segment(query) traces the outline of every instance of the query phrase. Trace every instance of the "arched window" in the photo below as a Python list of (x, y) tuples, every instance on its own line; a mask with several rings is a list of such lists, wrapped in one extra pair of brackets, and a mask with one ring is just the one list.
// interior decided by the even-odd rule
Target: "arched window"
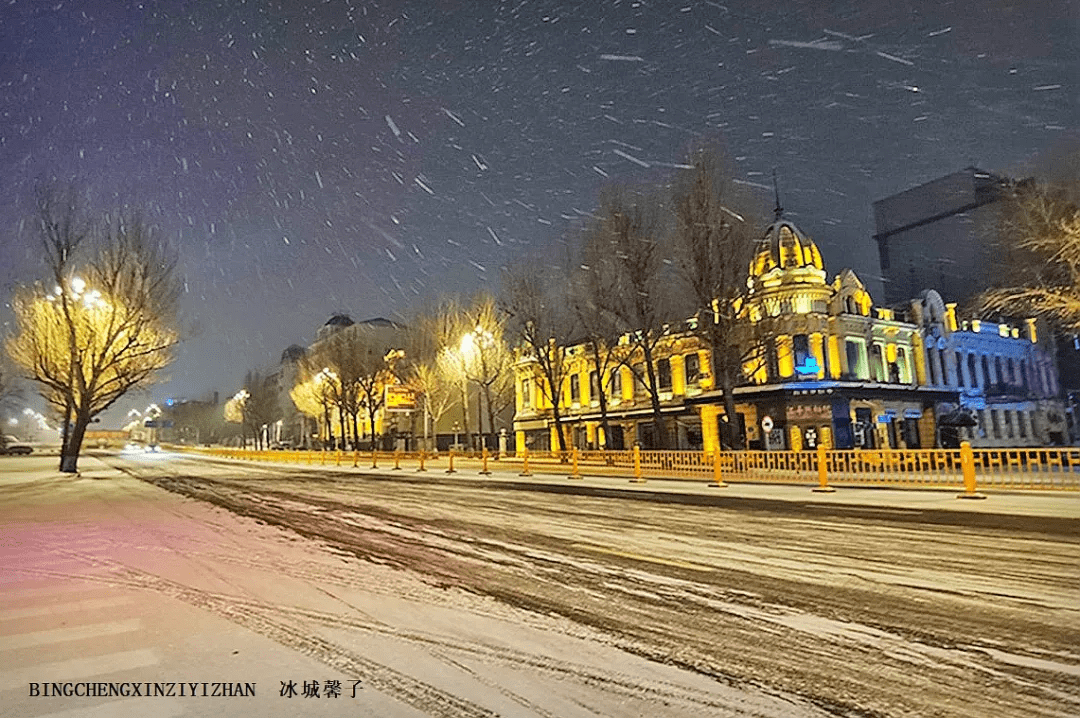
[(976, 357), (974, 353), (969, 353), (967, 356), (968, 372), (970, 384), (971, 388), (976, 388), (980, 386), (978, 371), (976, 363)]

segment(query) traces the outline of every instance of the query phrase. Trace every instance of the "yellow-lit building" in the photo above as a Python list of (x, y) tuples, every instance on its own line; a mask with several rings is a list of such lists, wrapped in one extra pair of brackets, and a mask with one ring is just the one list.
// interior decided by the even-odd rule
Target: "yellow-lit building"
[[(734, 390), (739, 425), (750, 448), (807, 450), (821, 443), (839, 448), (866, 447), (931, 447), (935, 445), (934, 407), (941, 402), (957, 402), (957, 388), (927, 382), (926, 358), (919, 327), (896, 317), (891, 310), (877, 307), (854, 272), (844, 269), (829, 283), (818, 247), (791, 222), (779, 217), (763, 235), (750, 268), (742, 325), (748, 358), (743, 368), (744, 382)], [(561, 393), (560, 409), (573, 447), (627, 448), (636, 442), (646, 449), (656, 446), (656, 431), (648, 395), (628, 367), (641, 359), (628, 352), (624, 364), (599, 375), (585, 344), (566, 348), (572, 372)], [(714, 386), (708, 348), (686, 322), (671, 326), (654, 354), (669, 447), (711, 450), (719, 445), (719, 421), (724, 411), (722, 392)], [(553, 415), (535, 360), (523, 355), (516, 365), (517, 393), (515, 428), (518, 449), (546, 450), (557, 446)], [(610, 437), (602, 432), (598, 393), (601, 385), (608, 390)]]

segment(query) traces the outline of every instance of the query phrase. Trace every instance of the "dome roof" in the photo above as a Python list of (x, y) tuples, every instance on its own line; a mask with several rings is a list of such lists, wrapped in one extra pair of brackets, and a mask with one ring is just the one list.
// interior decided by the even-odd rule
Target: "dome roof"
[(293, 344), (286, 348), (282, 353), (280, 362), (281, 364), (290, 363), (295, 363), (301, 360), (306, 355), (306, 350), (299, 345)]
[(790, 221), (778, 218), (766, 231), (763, 237), (759, 240), (757, 252), (751, 264), (750, 271), (751, 277), (757, 279), (777, 269), (786, 271), (795, 269), (810, 268), (820, 270), (824, 277), (824, 268), (822, 259), (816, 244)]
[(339, 314), (335, 314), (328, 319), (324, 326), (331, 327), (338, 327), (342, 328), (351, 326), (355, 323), (349, 315), (340, 313)]

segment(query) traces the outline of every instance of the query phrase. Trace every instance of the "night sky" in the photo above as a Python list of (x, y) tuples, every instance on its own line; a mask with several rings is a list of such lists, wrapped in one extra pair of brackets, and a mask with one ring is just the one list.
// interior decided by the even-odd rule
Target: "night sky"
[(773, 168), (777, 171), (786, 214), (819, 243), (831, 275), (848, 265), (879, 291), (872, 201), (969, 165), (1020, 176), (1076, 139), (1080, 19), (1070, 0), (907, 1), (563, 2), (457, 0), (417, 2), (166, 0), (160, 2), (0, 0), (0, 281), (5, 299), (14, 285), (40, 276), (38, 240), (30, 221), (35, 183), (51, 177), (82, 182), (103, 210), (121, 198), (146, 206), (182, 252), (185, 315), (199, 328), (158, 387), (118, 409), (169, 396), (200, 398), (215, 389), (231, 395), (249, 368), (272, 368), (289, 343), (307, 344), (332, 312), (402, 319), (441, 293), (497, 289), (500, 265), (559, 243), (592, 209), (604, 182), (666, 182), (693, 143), (721, 141), (734, 160), (741, 180), (771, 201)]

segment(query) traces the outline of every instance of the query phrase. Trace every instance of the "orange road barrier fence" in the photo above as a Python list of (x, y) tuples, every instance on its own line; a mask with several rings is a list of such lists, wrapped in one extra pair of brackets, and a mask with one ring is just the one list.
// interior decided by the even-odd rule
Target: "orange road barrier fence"
[(579, 466), (579, 451), (576, 447), (571, 450), (571, 472), (568, 478), (571, 479), (583, 479)]
[[(1080, 491), (1080, 448), (973, 448), (967, 441), (958, 449), (829, 449), (820, 445), (804, 451), (643, 451), (638, 447), (625, 451), (523, 451), (514, 458), (521, 461), (520, 476), (548, 473), (580, 478), (585, 472), (595, 476), (630, 477), (633, 482), (644, 482), (648, 478), (707, 480), (714, 486), (744, 482), (808, 485), (818, 491), (854, 486), (887, 486), (895, 488), (931, 488), (959, 490), (964, 498), (982, 498), (986, 490)], [(342, 450), (296, 451), (257, 451), (249, 449), (175, 447), (179, 450), (236, 460), (315, 464), (326, 466), (331, 458), (338, 467), (347, 456)], [(399, 468), (403, 459), (418, 458), (421, 472), (435, 456), (422, 452), (394, 452), (395, 468)], [(487, 470), (492, 456), (486, 451), (481, 454), (465, 454), (467, 458), (480, 461), (483, 470)], [(454, 463), (462, 456), (451, 451), (447, 473), (457, 473)], [(372, 464), (376, 464), (377, 452), (372, 451)]]
[(642, 464), (642, 453), (639, 446), (635, 445), (633, 448), (633, 477), (630, 481), (633, 483), (644, 483)]
[(709, 485), (721, 488), (725, 488), (728, 486), (723, 479), (721, 463), (721, 453), (718, 449), (713, 452), (713, 483)]
[(836, 490), (828, 485), (828, 470), (826, 450), (823, 444), (818, 444), (817, 449), (817, 461), (818, 485), (811, 491), (822, 493), (831, 493)]

